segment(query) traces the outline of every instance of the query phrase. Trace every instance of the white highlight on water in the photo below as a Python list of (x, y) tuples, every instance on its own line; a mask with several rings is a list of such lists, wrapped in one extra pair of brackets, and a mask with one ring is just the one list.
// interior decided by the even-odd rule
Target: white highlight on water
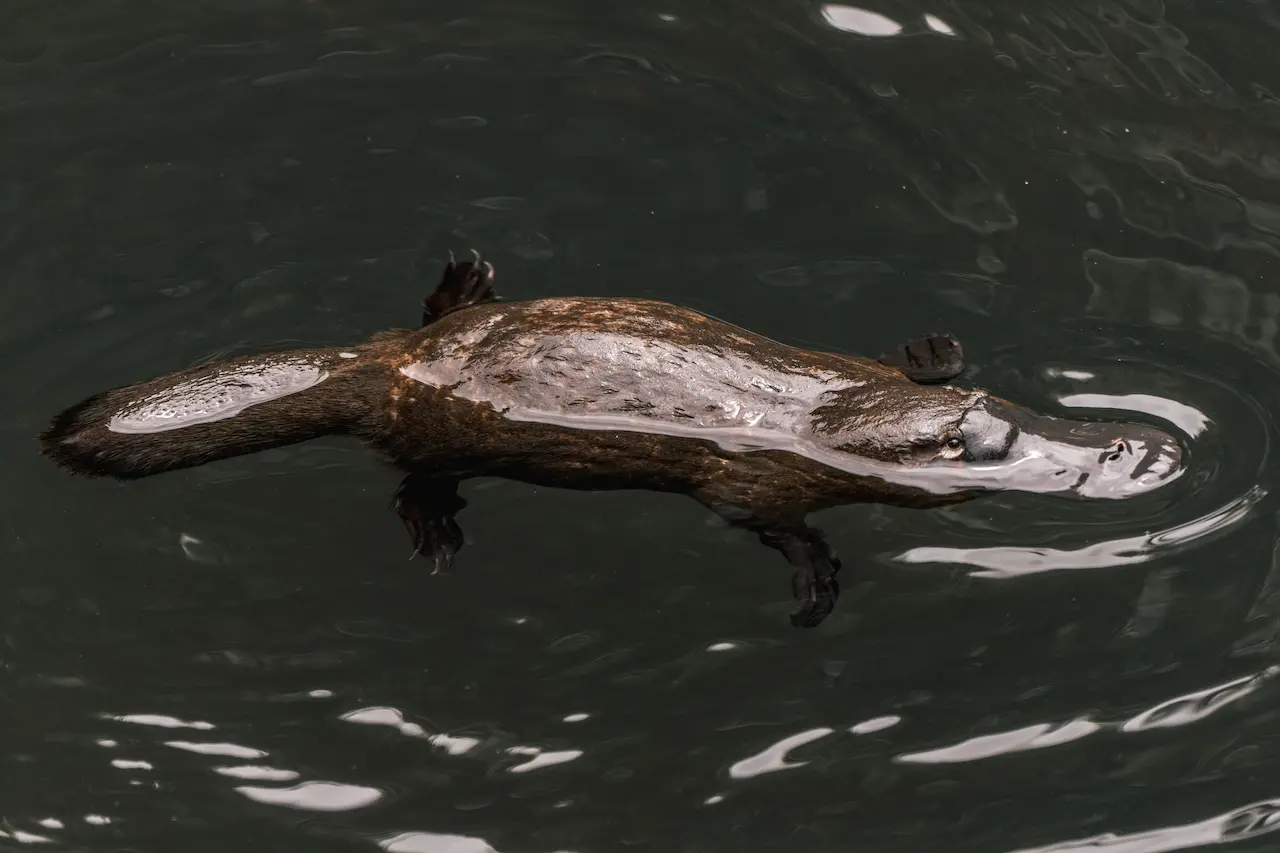
[(849, 727), (850, 732), (858, 735), (871, 733), (889, 728), (901, 722), (901, 717), (897, 715), (887, 715), (866, 720)]
[(378, 846), (389, 853), (497, 853), (496, 849), (479, 837), (427, 832), (405, 832), (380, 841)]
[(310, 781), (286, 788), (266, 788), (254, 786), (238, 786), (235, 791), (256, 802), (308, 811), (327, 812), (345, 811), (365, 807), (379, 800), (383, 795), (380, 790), (370, 787), (323, 781)]
[(956, 34), (954, 28), (941, 19), (932, 14), (926, 14), (924, 17), (926, 24), (930, 29), (941, 34), (953, 36)]
[(167, 741), (165, 746), (199, 754), (231, 757), (245, 759), (255, 759), (265, 757), (268, 753), (258, 749), (231, 743), (207, 743), (183, 741)]
[(242, 779), (249, 779), (261, 781), (291, 781), (297, 778), (300, 774), (295, 771), (259, 765), (239, 765), (237, 766), (220, 766), (214, 768), (214, 772), (226, 776)]
[(125, 407), (110, 419), (107, 428), (116, 433), (143, 434), (157, 433), (231, 418), (249, 407), (304, 391), (325, 380), (329, 375), (322, 367), (305, 358), (287, 357), (278, 359), (250, 362), (178, 383), (149, 395)]
[(530, 756), (530, 760), (508, 768), (508, 773), (522, 773), (543, 767), (552, 766), (574, 760), (584, 753), (580, 750), (545, 751), (537, 747), (515, 746), (505, 750), (510, 754)]
[(827, 4), (822, 7), (822, 15), (828, 24), (839, 30), (875, 37), (895, 36), (903, 31), (902, 25), (882, 14), (854, 6), (838, 4)]
[(1101, 729), (1099, 724), (1086, 718), (1077, 718), (1062, 724), (1036, 724), (1009, 731), (973, 737), (954, 745), (926, 751), (898, 755), (894, 760), (899, 763), (918, 764), (936, 764), (959, 763), (1001, 755), (1059, 745), (1084, 737)]
[(731, 778), (738, 779), (751, 778), (762, 774), (801, 767), (809, 762), (787, 760), (787, 753), (794, 749), (831, 734), (834, 730), (827, 727), (818, 727), (784, 738), (760, 752), (733, 764), (728, 771)]
[(38, 844), (51, 843), (52, 839), (40, 835), (19, 830), (13, 830), (9, 832), (0, 829), (0, 838), (11, 838), (18, 843), (31, 844)]
[(1253, 693), (1280, 674), (1280, 666), (1272, 666), (1262, 671), (1164, 701), (1128, 719), (1120, 726), (1120, 730), (1127, 733), (1186, 725), (1201, 720), (1224, 707)]
[(1096, 374), (1092, 372), (1088, 371), (1070, 368), (1049, 367), (1044, 369), (1044, 374), (1050, 378), (1064, 378), (1076, 381), (1089, 381), (1096, 378)]
[(1197, 822), (1181, 824), (1123, 834), (1107, 832), (1084, 838), (1058, 842), (1032, 848), (1022, 848), (1010, 853), (1166, 853), (1194, 848), (1200, 849), (1268, 834), (1280, 829), (1280, 798), (1255, 802)]
[(203, 721), (185, 721), (168, 715), (148, 714), (136, 714), (114, 715), (107, 714), (103, 717), (116, 721), (165, 728), (188, 728), (205, 731), (214, 729), (214, 724)]
[(1198, 437), (1211, 422), (1209, 417), (1197, 409), (1181, 402), (1154, 395), (1138, 393), (1122, 394), (1079, 393), (1061, 396), (1058, 400), (1063, 406), (1100, 409), (1114, 409), (1140, 412), (1161, 418), (1175, 425), (1192, 438)]
[(1123, 720), (1101, 720), (1081, 715), (1065, 721), (1045, 722), (970, 737), (943, 747), (898, 755), (893, 760), (898, 763), (935, 765), (973, 762), (1038, 749), (1061, 746), (1088, 736), (1132, 734), (1158, 728), (1178, 727), (1197, 723), (1231, 704), (1254, 694), (1280, 676), (1280, 666), (1271, 666), (1261, 671), (1166, 700)]
[(978, 567), (970, 576), (997, 579), (1009, 578), (1050, 571), (1094, 569), (1148, 562), (1157, 556), (1188, 546), (1206, 536), (1217, 533), (1246, 519), (1268, 491), (1260, 486), (1254, 486), (1241, 496), (1204, 515), (1178, 525), (1150, 533), (1089, 544), (1075, 549), (1028, 546), (994, 546), (974, 548), (958, 548), (938, 546), (921, 546), (907, 550), (894, 559), (900, 562), (916, 564), (933, 563), (960, 563)]
[(428, 734), (419, 724), (405, 721), (402, 712), (395, 708), (382, 706), (360, 708), (340, 715), (343, 721), (366, 725), (380, 725), (396, 728), (402, 735), (426, 740), (433, 745), (445, 750), (451, 755), (460, 755), (469, 752), (481, 743), (478, 739), (441, 733)]

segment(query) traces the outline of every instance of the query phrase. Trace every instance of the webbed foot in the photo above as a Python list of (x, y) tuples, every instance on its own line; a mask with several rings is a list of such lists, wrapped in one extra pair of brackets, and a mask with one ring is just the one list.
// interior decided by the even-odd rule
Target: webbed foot
[(788, 509), (780, 513), (770, 509), (753, 508), (733, 499), (726, 500), (712, 491), (694, 495), (697, 500), (732, 526), (754, 532), (761, 543), (781, 553), (792, 566), (792, 589), (799, 606), (790, 614), (790, 623), (796, 627), (812, 628), (822, 623), (833, 611), (840, 594), (840, 587), (836, 577), (841, 568), (841, 562), (826, 540), (823, 531), (807, 526), (802, 515)]
[(410, 559), (421, 554), (431, 557), (434, 564), (432, 575), (450, 569), (456, 554), (463, 547), (464, 537), (455, 519), (455, 514), (466, 506), (466, 501), (458, 493), (458, 480), (410, 473), (403, 479), (394, 496), (392, 507), (402, 520), (413, 541), (415, 549)]
[(440, 283), (435, 290), (423, 299), (422, 326), (427, 325), (454, 311), (471, 306), (494, 301), (498, 299), (494, 286), (494, 270), (492, 264), (482, 261), (480, 254), (472, 250), (475, 260), (458, 263), (451, 252)]
[(887, 366), (896, 368), (912, 381), (921, 384), (946, 382), (960, 375), (965, 367), (963, 350), (958, 340), (951, 335), (931, 333), (923, 337), (914, 339), (879, 357), (878, 361)]
[(789, 615), (792, 626), (810, 628), (820, 625), (834, 609), (841, 590), (836, 575), (841, 570), (841, 563), (834, 551), (825, 540), (823, 532), (813, 528), (802, 527), (797, 529), (785, 529), (773, 528), (760, 531), (759, 538), (762, 543), (781, 552), (793, 567), (792, 578), (793, 594), (799, 606)]

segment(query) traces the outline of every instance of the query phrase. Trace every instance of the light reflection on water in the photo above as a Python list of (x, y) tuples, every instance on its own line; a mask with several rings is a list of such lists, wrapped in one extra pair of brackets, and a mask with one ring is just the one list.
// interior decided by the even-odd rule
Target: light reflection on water
[(1280, 798), (1252, 803), (1197, 822), (1125, 834), (1109, 833), (1032, 848), (1023, 848), (1009, 853), (1118, 853), (1158, 853), (1204, 847), (1245, 840), (1270, 833), (1280, 828)]
[[(1113, 721), (1082, 716), (1059, 723), (1043, 723), (972, 737), (948, 746), (898, 752), (893, 760), (906, 764), (957, 764), (989, 759), (1024, 751), (1060, 747), (1079, 739), (1108, 732), (1131, 735), (1148, 730), (1193, 725), (1270, 685), (1280, 673), (1280, 665), (1256, 673), (1166, 700), (1124, 719)], [(385, 794), (376, 787), (325, 780), (299, 780), (297, 771), (256, 765), (212, 766), (214, 774), (263, 783), (272, 782), (293, 783), (281, 786), (237, 785), (234, 790), (257, 803), (305, 811), (332, 812), (364, 809), (379, 801)], [(825, 725), (788, 735), (727, 767), (728, 779), (745, 781), (787, 770), (803, 770), (810, 761), (788, 757), (793, 751), (804, 748), (809, 752), (831, 739), (838, 729)], [(508, 767), (508, 772), (519, 773), (569, 762), (583, 754), (581, 750), (546, 750), (536, 747), (510, 746), (504, 752), (529, 759)], [(264, 749), (217, 741), (164, 741), (167, 746), (197, 755), (254, 759), (268, 756)], [(401, 730), (410, 725), (399, 710), (385, 706), (364, 708), (340, 715), (343, 720), (365, 726), (387, 726)], [(853, 736), (877, 735), (882, 738), (901, 726), (903, 718), (895, 713), (844, 726)], [(166, 715), (152, 714), (115, 715), (112, 720), (166, 729), (182, 721)], [(461, 757), (484, 747), (479, 740), (469, 739), (464, 750), (444, 748), (442, 752)], [(154, 770), (148, 762), (114, 763), (119, 769)], [(712, 805), (725, 797), (721, 793), (703, 802)], [(889, 737), (893, 744), (910, 734)], [(422, 739), (420, 728), (407, 733)]]
[(308, 781), (286, 788), (268, 788), (257, 786), (239, 786), (234, 789), (247, 798), (259, 803), (308, 811), (323, 812), (346, 811), (363, 808), (372, 805), (382, 798), (384, 792), (372, 787), (325, 781)]
[(799, 761), (787, 762), (786, 757), (791, 750), (831, 734), (834, 730), (830, 728), (820, 727), (786, 737), (757, 754), (741, 760), (733, 764), (728, 771), (730, 777), (736, 779), (750, 778), (766, 773), (770, 773), (804, 766), (806, 762)]
[(1268, 494), (1260, 485), (1211, 512), (1190, 521), (1152, 533), (1091, 544), (1072, 549), (1019, 546), (992, 546), (968, 548), (954, 548), (938, 546), (922, 546), (910, 549), (897, 556), (897, 560), (904, 563), (947, 563), (971, 565), (981, 569), (970, 573), (974, 577), (1002, 579), (1060, 570), (1099, 569), (1147, 562), (1168, 553), (1180, 551), (1200, 539), (1224, 532), (1247, 519), (1256, 505)]
[(477, 837), (424, 832), (406, 832), (379, 841), (379, 846), (390, 853), (499, 853), (496, 849), (482, 839)]
[[(1280, 673), (1280, 666), (1274, 666), (1257, 673), (1163, 701), (1123, 720), (1109, 721), (1083, 716), (1057, 723), (1040, 723), (1004, 731), (975, 736), (947, 746), (921, 751), (899, 752), (893, 761), (906, 764), (951, 764), (972, 762), (1025, 751), (1061, 746), (1082, 738), (1106, 732), (1125, 734), (1190, 725), (1201, 721), (1231, 704), (1252, 695), (1275, 680)], [(821, 727), (786, 736), (754, 754), (732, 764), (727, 772), (732, 779), (748, 779), (765, 774), (804, 767), (809, 762), (788, 760), (789, 752), (834, 734), (835, 728)], [(894, 715), (858, 723), (847, 729), (852, 734), (867, 734), (891, 728), (902, 721)]]
[(1059, 397), (1058, 401), (1064, 406), (1097, 409), (1115, 409), (1147, 413), (1174, 424), (1192, 439), (1204, 432), (1210, 422), (1206, 415), (1187, 404), (1154, 395), (1136, 393), (1112, 395), (1089, 393), (1078, 393)]
[[(1280, 17), (1264, 4), (677, 4), (668, 6), (280, 4), (23, 6), (6, 19), (0, 57), (8, 76), (3, 313), (6, 490), (0, 489), (0, 667), (5, 675), (0, 840), (21, 849), (383, 849), (396, 853), (697, 849), (1147, 853), (1263, 843), (1280, 822), (1273, 693), (1280, 636), (1280, 536), (1270, 444), (1280, 422), (1279, 137), (1271, 52)], [(500, 261), (511, 298), (562, 293), (648, 295), (688, 304), (787, 340), (869, 355), (932, 328), (962, 337), (976, 385), (1005, 386), (1090, 417), (1131, 410), (1190, 436), (1192, 470), (1170, 497), (1105, 510), (998, 502), (963, 509), (974, 526), (957, 542), (933, 514), (831, 513), (845, 565), (840, 611), (821, 631), (796, 635), (765, 601), (786, 587), (786, 569), (655, 496), (580, 496), (486, 484), (467, 511), (469, 565), (441, 584), (421, 584), (383, 507), (387, 473), (341, 444), (280, 452), (121, 488), (66, 481), (36, 464), (28, 445), (40, 421), (71, 397), (215, 355), (302, 341), (338, 343), (415, 320), (425, 268), (473, 245)], [(1127, 631), (1153, 592), (1161, 629)]]

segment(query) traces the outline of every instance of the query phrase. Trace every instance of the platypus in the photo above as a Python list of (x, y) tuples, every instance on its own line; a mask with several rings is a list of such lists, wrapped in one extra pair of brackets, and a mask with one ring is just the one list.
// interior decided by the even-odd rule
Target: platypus
[(841, 562), (807, 515), (825, 508), (863, 501), (922, 508), (969, 500), (992, 491), (1015, 490), (1091, 498), (1122, 498), (1148, 492), (1182, 475), (1182, 447), (1171, 434), (1143, 425), (1072, 420), (1039, 415), (983, 391), (949, 384), (964, 371), (963, 349), (953, 336), (934, 334), (915, 339), (875, 359), (793, 347), (676, 304), (641, 298), (562, 297), (507, 301), (497, 297), (493, 266), (476, 254), (473, 261), (448, 260), (440, 284), (422, 300), (421, 327), (386, 330), (350, 347), (304, 348), (228, 358), (94, 395), (56, 415), (40, 437), (42, 452), (76, 474), (131, 480), (333, 434), (358, 436), (405, 474), (391, 504), (408, 528), (416, 553), (431, 557), (437, 572), (451, 567), (464, 539), (455, 517), (467, 505), (458, 488), (467, 477), (496, 476), (532, 484), (585, 490), (640, 489), (685, 494), (782, 554), (793, 569), (793, 626), (821, 624), (837, 603)]

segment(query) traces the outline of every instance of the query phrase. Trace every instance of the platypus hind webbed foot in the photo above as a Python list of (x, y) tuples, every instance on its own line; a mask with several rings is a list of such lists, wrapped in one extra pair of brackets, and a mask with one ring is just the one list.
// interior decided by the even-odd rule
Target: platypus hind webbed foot
[(958, 340), (951, 335), (931, 333), (923, 337), (913, 339), (878, 358), (879, 363), (899, 369), (908, 379), (921, 384), (945, 382), (960, 375), (965, 367), (963, 350)]
[(433, 575), (451, 568), (455, 556), (464, 545), (464, 536), (455, 519), (455, 514), (466, 506), (466, 502), (457, 492), (458, 482), (454, 480), (411, 474), (403, 479), (395, 495), (392, 506), (403, 522), (415, 546), (411, 559), (421, 554), (433, 559)]
[(472, 250), (475, 260), (458, 263), (451, 253), (440, 283), (435, 290), (423, 299), (422, 326), (427, 325), (450, 313), (467, 307), (498, 300), (494, 287), (494, 270), (492, 264), (483, 261), (479, 253)]

